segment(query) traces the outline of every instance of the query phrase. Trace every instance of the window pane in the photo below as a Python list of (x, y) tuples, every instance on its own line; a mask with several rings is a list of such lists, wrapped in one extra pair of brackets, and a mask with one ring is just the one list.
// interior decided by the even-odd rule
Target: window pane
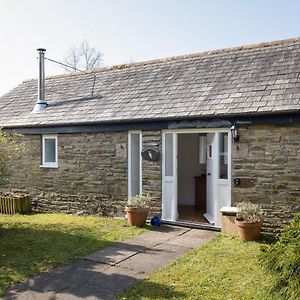
[(56, 140), (54, 139), (50, 139), (46, 138), (45, 141), (45, 162), (48, 163), (56, 163)]
[(205, 136), (199, 136), (199, 163), (201, 164), (205, 164), (206, 162), (206, 144), (207, 140), (206, 142), (207, 137)]
[(173, 176), (173, 133), (166, 133), (165, 136), (165, 176)]
[(141, 177), (140, 170), (140, 158), (141, 154), (140, 143), (140, 134), (131, 133), (131, 138), (131, 187), (131, 195), (129, 196), (134, 196), (140, 194), (140, 175)]
[(219, 136), (219, 178), (222, 179), (228, 179), (228, 134), (226, 133), (220, 133)]

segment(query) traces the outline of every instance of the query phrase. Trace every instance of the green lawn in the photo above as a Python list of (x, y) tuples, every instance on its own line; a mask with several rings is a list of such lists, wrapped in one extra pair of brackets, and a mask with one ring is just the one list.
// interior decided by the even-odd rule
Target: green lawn
[(273, 296), (269, 295), (268, 291), (272, 278), (264, 271), (259, 262), (257, 257), (260, 251), (260, 244), (255, 242), (244, 242), (233, 236), (220, 236), (213, 241), (200, 248), (193, 251), (184, 256), (171, 265), (158, 272), (151, 275), (149, 279), (142, 282), (129, 290), (120, 297), (120, 299), (188, 299), (219, 300), (241, 299), (245, 300), (252, 299), (280, 299)]
[(46, 271), (55, 266), (63, 264), (118, 241), (137, 235), (145, 231), (145, 229), (132, 227), (128, 227), (126, 221), (92, 216), (77, 216), (62, 214), (37, 214), (25, 216), (21, 215), (17, 215), (9, 216), (0, 214), (0, 295), (14, 283), (22, 280), (37, 273)]

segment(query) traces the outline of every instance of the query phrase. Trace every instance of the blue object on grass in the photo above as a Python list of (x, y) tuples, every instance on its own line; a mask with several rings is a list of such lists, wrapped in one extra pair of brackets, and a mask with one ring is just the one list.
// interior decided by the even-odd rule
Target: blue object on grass
[(151, 220), (151, 225), (159, 227), (160, 225), (161, 227), (161, 220), (159, 216), (154, 216)]

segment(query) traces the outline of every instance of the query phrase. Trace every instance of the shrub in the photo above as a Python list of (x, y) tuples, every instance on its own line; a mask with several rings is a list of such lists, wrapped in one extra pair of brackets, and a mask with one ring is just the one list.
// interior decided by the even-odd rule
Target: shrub
[(9, 167), (10, 160), (15, 156), (21, 153), (26, 149), (24, 144), (19, 142), (21, 135), (16, 133), (4, 133), (0, 127), (0, 186), (2, 186), (5, 182), (5, 177), (8, 175), (10, 170)]
[(248, 202), (241, 202), (237, 204), (237, 219), (240, 221), (244, 221), (249, 222), (251, 223), (260, 221), (262, 218), (262, 214), (263, 216), (262, 210), (260, 206), (256, 204)]
[(134, 207), (142, 208), (149, 207), (150, 203), (151, 203), (152, 197), (148, 194), (140, 194), (129, 198), (129, 204), (127, 205)]
[(300, 299), (300, 213), (297, 213), (291, 222), (284, 230), (278, 241), (273, 245), (268, 248), (266, 247), (262, 248), (262, 252), (260, 258), (268, 270), (274, 275), (275, 280), (271, 291), (279, 292), (283, 299), (288, 299), (293, 300)]

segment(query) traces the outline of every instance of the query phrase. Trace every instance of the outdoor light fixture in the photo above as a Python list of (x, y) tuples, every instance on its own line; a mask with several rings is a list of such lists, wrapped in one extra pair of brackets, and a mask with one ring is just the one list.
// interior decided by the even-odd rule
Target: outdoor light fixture
[(240, 137), (238, 133), (238, 128), (235, 122), (231, 127), (230, 129), (231, 131), (232, 138), (234, 142), (238, 142), (240, 139)]

